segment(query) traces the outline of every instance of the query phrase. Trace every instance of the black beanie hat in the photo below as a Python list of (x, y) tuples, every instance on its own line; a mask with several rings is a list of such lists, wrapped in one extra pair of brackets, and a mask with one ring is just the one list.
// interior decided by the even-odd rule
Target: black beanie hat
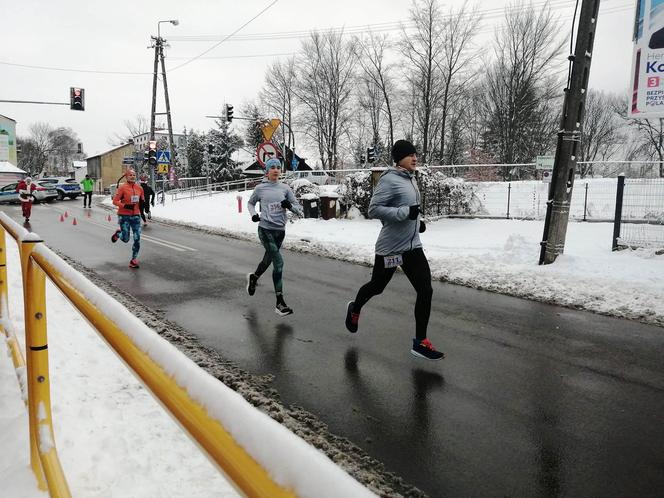
[(412, 143), (406, 140), (399, 140), (394, 143), (391, 153), (393, 159), (395, 163), (399, 163), (403, 158), (412, 154), (416, 153), (416, 150)]

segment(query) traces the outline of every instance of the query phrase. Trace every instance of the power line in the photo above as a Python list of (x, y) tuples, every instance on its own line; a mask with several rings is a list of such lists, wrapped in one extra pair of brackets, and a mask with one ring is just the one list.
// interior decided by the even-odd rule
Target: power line
[[(29, 69), (66, 72), (97, 74), (122, 75), (150, 75), (154, 74), (150, 72), (126, 71), (113, 71), (90, 69), (75, 68), (22, 64), (15, 63), (4, 61), (0, 61), (0, 65)], [(231, 56), (208, 57), (204, 58), (202, 56), (214, 49), (229, 38), (233, 34), (222, 40), (214, 46), (195, 57), (180, 65), (175, 67), (171, 71), (190, 63), (197, 59), (209, 60), (213, 59), (236, 58), (251, 58), (273, 56), (287, 56), (294, 55), (293, 53), (275, 54), (255, 54)], [(617, 5), (609, 7), (600, 13), (604, 15), (624, 12), (634, 8), (630, 5)], [(366, 31), (367, 27), (378, 26), (391, 23), (381, 23), (379, 24), (363, 26), (362, 30)], [(236, 33), (256, 18), (249, 21), (235, 31)], [(169, 57), (169, 59), (180, 59), (186, 57)], [(245, 41), (250, 40), (240, 40), (236, 37), (232, 40)], [(569, 3), (576, 0), (564, 0)], [(310, 31), (308, 31), (306, 36), (309, 36)], [(257, 18), (262, 12), (256, 15)], [(273, 4), (270, 4), (265, 10)], [(168, 37), (172, 40), (174, 38)]]
[[(330, 33), (349, 35), (370, 31), (375, 32), (394, 31), (416, 27), (414, 22), (386, 22), (363, 25), (336, 27), (323, 30)], [(245, 41), (267, 41), (272, 40), (308, 38), (312, 30), (285, 31), (268, 33), (257, 33), (235, 36), (230, 41), (240, 42)], [(541, 8), (548, 6), (553, 10), (559, 10), (573, 6), (575, 0), (555, 0), (551, 2), (546, 0), (509, 9), (509, 12), (517, 13), (527, 11), (532, 7)], [(170, 41), (193, 42), (215, 41), (221, 38), (227, 39), (232, 35), (203, 35), (179, 36), (169, 36)], [(506, 7), (495, 7), (489, 9), (485, 9), (469, 12), (466, 16), (482, 16), (482, 20), (502, 18), (506, 11)], [(455, 16), (454, 14), (446, 14), (441, 17), (445, 19)], [(619, 7), (631, 7), (630, 3)]]
[(118, 71), (91, 70), (76, 68), (67, 68), (47, 66), (31, 65), (12, 63), (10, 62), (0, 61), (0, 65), (4, 65), (24, 68), (54, 71), (73, 72), (85, 73), (108, 74), (131, 75), (152, 75), (152, 73), (140, 72)]
[(169, 70), (174, 71), (190, 63), (213, 50), (226, 40), (230, 38), (252, 22), (280, 0), (273, 0), (272, 2), (253, 17), (219, 42), (203, 52), (187, 61)]
[[(243, 55), (221, 56), (201, 57), (200, 60), (207, 60), (230, 59), (255, 58), (271, 57), (284, 56), (292, 56), (297, 54), (294, 52), (287, 53), (283, 53), (261, 54), (247, 54)], [(188, 57), (174, 57), (172, 56), (168, 59), (173, 60), (184, 59), (188, 59)]]

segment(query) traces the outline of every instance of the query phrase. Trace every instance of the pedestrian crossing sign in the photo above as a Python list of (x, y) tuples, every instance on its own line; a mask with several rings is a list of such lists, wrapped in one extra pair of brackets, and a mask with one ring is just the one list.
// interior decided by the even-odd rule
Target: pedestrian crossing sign
[(168, 151), (158, 151), (157, 156), (157, 163), (160, 164), (170, 164), (171, 160), (170, 159), (170, 152)]
[(168, 173), (169, 169), (169, 165), (167, 164), (158, 164), (158, 173)]

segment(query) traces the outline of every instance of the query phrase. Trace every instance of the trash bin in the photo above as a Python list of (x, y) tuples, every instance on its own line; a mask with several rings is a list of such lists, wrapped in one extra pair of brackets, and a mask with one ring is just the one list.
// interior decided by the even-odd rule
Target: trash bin
[(320, 196), (321, 212), (321, 217), (325, 220), (333, 219), (337, 217), (336, 215), (337, 209), (337, 203), (338, 195), (334, 193), (326, 193)]
[(301, 198), (304, 215), (305, 218), (319, 218), (319, 206), (318, 197), (314, 194), (304, 194)]

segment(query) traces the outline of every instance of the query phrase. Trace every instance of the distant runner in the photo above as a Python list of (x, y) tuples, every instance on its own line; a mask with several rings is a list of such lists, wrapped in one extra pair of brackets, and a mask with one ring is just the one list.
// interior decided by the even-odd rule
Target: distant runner
[[(292, 309), (286, 305), (283, 295), (282, 273), (283, 269), (283, 259), (280, 253), (280, 248), (285, 236), (285, 227), (287, 220), (286, 209), (302, 216), (302, 210), (289, 186), (278, 181), (281, 170), (281, 163), (276, 157), (265, 162), (266, 177), (255, 189), (248, 202), (248, 208), (254, 222), (259, 222), (258, 233), (259, 238), (265, 250), (264, 258), (259, 264), (255, 272), (247, 275), (247, 291), (250, 296), (254, 295), (258, 280), (271, 264), (273, 265), (273, 281), (276, 298), (275, 312), (282, 317), (293, 313)], [(260, 201), (260, 216), (256, 213), (255, 206)]]
[(141, 222), (139, 205), (141, 200), (144, 200), (144, 195), (142, 187), (136, 183), (136, 174), (134, 170), (128, 169), (125, 174), (127, 182), (120, 185), (113, 199), (113, 204), (118, 207), (118, 222), (120, 226), (112, 236), (111, 240), (114, 244), (119, 238), (126, 243), (130, 240), (130, 229), (133, 234), (132, 258), (129, 263), (129, 268), (139, 268), (139, 263), (137, 259), (140, 247)]
[(372, 297), (382, 293), (394, 274), (399, 265), (417, 292), (415, 308), (415, 320), (416, 336), (413, 340), (411, 352), (414, 356), (431, 360), (441, 360), (445, 354), (436, 350), (427, 337), (427, 330), (431, 307), (432, 293), (430, 266), (424, 254), (419, 236), (426, 228), (424, 222), (418, 219), (420, 211), (420, 195), (415, 176), (417, 159), (415, 147), (407, 140), (397, 140), (392, 149), (392, 157), (396, 166), (387, 170), (381, 175), (370, 202), (369, 217), (380, 219), (382, 223), (382, 228), (375, 246), (375, 260), (371, 280), (360, 288), (354, 301), (348, 302), (345, 326), (352, 333), (357, 332), (361, 309)]

